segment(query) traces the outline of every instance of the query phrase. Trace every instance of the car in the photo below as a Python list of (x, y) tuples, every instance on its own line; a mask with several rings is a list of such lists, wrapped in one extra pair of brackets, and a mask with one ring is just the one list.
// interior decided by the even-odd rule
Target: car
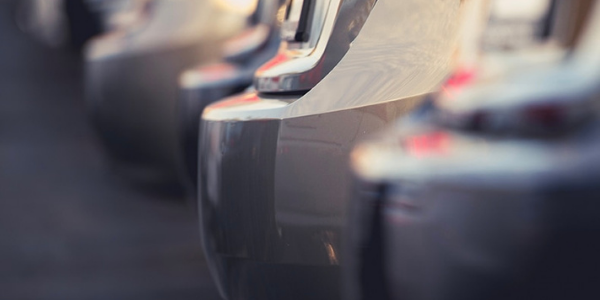
[(260, 0), (254, 15), (250, 17), (251, 26), (224, 43), (222, 61), (202, 64), (187, 70), (180, 76), (179, 85), (180, 89), (179, 106), (181, 125), (182, 145), (185, 161), (187, 182), (194, 197), (197, 183), (197, 173), (198, 141), (200, 117), (203, 110), (207, 105), (223, 98), (242, 92), (251, 86), (255, 71), (277, 53), (280, 43), (279, 32), (276, 17), (284, 1), (278, 0)]
[(29, 33), (40, 41), (47, 45), (56, 47), (66, 44), (79, 49), (84, 42), (95, 35), (102, 33), (103, 29), (101, 17), (99, 12), (92, 9), (87, 1), (45, 0), (25, 0), (17, 2), (16, 11), (16, 22), (22, 30)]
[(130, 25), (138, 20), (144, 13), (143, 8), (150, 0), (25, 0), (17, 2), (16, 21), (20, 28), (29, 33), (48, 46), (59, 47), (67, 45), (76, 50), (81, 50), (89, 40), (95, 36)]
[(145, 3), (143, 17), (130, 25), (93, 39), (88, 45), (85, 57), (86, 104), (92, 121), (106, 150), (113, 169), (131, 179), (145, 184), (171, 186), (179, 190), (182, 186), (183, 162), (179, 130), (178, 98), (178, 78), (181, 72), (194, 65), (218, 59), (220, 54), (222, 41), (234, 35), (245, 27), (247, 19), (253, 8), (251, 0), (237, 1), (228, 0), (208, 1), (184, 0), (154, 0)]
[(583, 37), (578, 43), (589, 6), (555, 6), (544, 15), (532, 14), (531, 24), (544, 24), (547, 29), (523, 35), (497, 35), (523, 25), (522, 1), (509, 4), (504, 0), (491, 1), (490, 19), (483, 37), (481, 58), (469, 72), (459, 67), (436, 96), (409, 117), (400, 120), (392, 127), (360, 145), (353, 151), (351, 163), (355, 178), (354, 195), (348, 220), (346, 252), (349, 258), (345, 282), (346, 295), (351, 299), (590, 299), (598, 297), (596, 271), (600, 264), (597, 254), (600, 246), (595, 237), (600, 232), (597, 172), (600, 159), (595, 149), (600, 141), (598, 110), (600, 67), (597, 60), (600, 5), (596, 9)]
[(257, 70), (254, 79), (254, 89), (207, 106), (202, 115), (198, 159), (200, 225), (205, 254), (218, 287), (225, 299), (340, 299), (341, 234), (348, 200), (347, 161), (350, 150), (360, 139), (412, 110), (446, 78), (459, 35), (458, 23), (470, 1), (420, 0), (340, 0), (318, 1), (291, 1), (286, 8), (281, 29), (282, 45), (277, 55)]

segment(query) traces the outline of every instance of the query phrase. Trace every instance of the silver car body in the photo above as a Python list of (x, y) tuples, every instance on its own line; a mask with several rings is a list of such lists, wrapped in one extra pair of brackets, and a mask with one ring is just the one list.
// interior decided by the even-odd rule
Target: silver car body
[(534, 59), (529, 51), (484, 57), (483, 68), (492, 69), (502, 61), (510, 66), (492, 76), (468, 84), (452, 96), (442, 91), (431, 107), (402, 121), (381, 136), (359, 146), (353, 153), (352, 165), (358, 179), (352, 217), (349, 221), (354, 230), (349, 232), (348, 254), (352, 257), (346, 289), (358, 299), (528, 299), (596, 298), (597, 277), (595, 273), (600, 263), (596, 253), (600, 247), (595, 238), (600, 229), (597, 181), (600, 158), (596, 150), (600, 141), (598, 106), (600, 71), (597, 55), (600, 6), (583, 42), (566, 61), (549, 60), (544, 63), (530, 64)]
[(349, 151), (358, 140), (408, 112), (437, 87), (448, 72), (452, 54), (458, 41), (458, 22), (470, 1), (392, 0), (367, 1), (357, 0), (305, 1), (314, 6), (312, 22), (308, 25), (302, 22), (301, 2), (291, 6), (282, 27), (283, 46), (276, 57), (258, 70), (255, 77), (255, 90), (211, 105), (203, 112), (200, 149), (199, 190), (202, 239), (214, 275), (224, 297), (228, 299), (258, 298), (269, 299), (337, 299), (339, 295), (340, 236), (348, 198), (346, 170)]
[(86, 56), (86, 100), (95, 125), (111, 157), (117, 162), (116, 166), (137, 178), (153, 181), (180, 183), (183, 166), (177, 109), (178, 77), (185, 68), (219, 58), (222, 40), (231, 36), (243, 28), (247, 18), (247, 14), (227, 10), (231, 8), (222, 4), (230, 0), (205, 1), (187, 0), (154, 0), (147, 3), (146, 14), (139, 22), (95, 39), (89, 45)]
[(226, 41), (223, 46), (223, 56), (219, 62), (206, 63), (187, 70), (180, 77), (179, 84), (180, 88), (179, 109), (181, 124), (182, 145), (184, 152), (187, 178), (194, 191), (197, 183), (197, 166), (199, 126), (201, 113), (207, 105), (224, 98), (242, 92), (251, 86), (255, 71), (277, 53), (280, 44), (279, 27), (276, 17), (280, 10), (283, 0), (259, 0), (257, 10), (251, 18), (253, 24), (238, 35)]

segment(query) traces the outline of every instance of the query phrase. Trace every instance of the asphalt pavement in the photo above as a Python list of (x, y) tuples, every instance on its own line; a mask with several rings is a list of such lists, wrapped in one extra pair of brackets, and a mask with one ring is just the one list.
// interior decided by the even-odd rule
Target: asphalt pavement
[(0, 1), (0, 299), (111, 299), (197, 299), (210, 300), (219, 298), (202, 255), (196, 216), (181, 196), (168, 190), (142, 188), (114, 175), (87, 119), (83, 97), (81, 58), (63, 49), (49, 49), (17, 29), (14, 21), (12, 1)]

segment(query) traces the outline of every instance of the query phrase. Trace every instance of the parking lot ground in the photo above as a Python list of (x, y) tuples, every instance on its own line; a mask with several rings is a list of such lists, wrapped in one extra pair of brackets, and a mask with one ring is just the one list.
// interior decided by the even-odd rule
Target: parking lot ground
[(195, 214), (179, 195), (134, 187), (110, 172), (101, 148), (87, 119), (82, 94), (82, 64), (76, 54), (63, 50), (46, 48), (18, 30), (13, 18), (13, 1), (0, 1), (0, 299), (103, 299), (201, 299), (206, 300), (219, 299), (202, 255)]

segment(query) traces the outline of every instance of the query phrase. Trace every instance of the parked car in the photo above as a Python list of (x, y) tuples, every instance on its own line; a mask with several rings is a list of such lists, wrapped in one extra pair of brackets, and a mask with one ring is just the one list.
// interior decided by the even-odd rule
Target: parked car
[(252, 9), (252, 0), (236, 1), (239, 5), (233, 5), (232, 0), (199, 1), (194, 0), (154, 0), (147, 3), (144, 16), (132, 25), (94, 39), (90, 42), (86, 55), (86, 101), (94, 124), (117, 170), (133, 178), (152, 183), (180, 186), (183, 172), (183, 162), (179, 130), (179, 115), (177, 111), (178, 77), (185, 68), (218, 58), (223, 40), (234, 35), (245, 27), (249, 13)]
[(16, 20), (21, 29), (28, 32), (47, 45), (57, 47), (68, 45), (75, 49), (81, 50), (87, 41), (96, 36), (123, 26), (128, 26), (142, 16), (144, 12), (143, 8), (150, 0), (23, 0), (17, 2)]
[(340, 279), (340, 232), (343, 227), (348, 196), (346, 175), (348, 154), (358, 140), (412, 110), (446, 77), (458, 37), (458, 23), (470, 1), (418, 0), (345, 0), (315, 1), (305, 0), (288, 3), (282, 26), (282, 46), (278, 54), (257, 71), (254, 78), (254, 90), (209, 105), (202, 114), (199, 154), (199, 203), (201, 230), (205, 253), (220, 291), (225, 299), (338, 299)]
[(257, 9), (250, 19), (251, 26), (224, 43), (222, 61), (202, 64), (186, 71), (180, 76), (180, 92), (179, 105), (182, 139), (188, 182), (194, 191), (197, 184), (198, 142), (200, 117), (203, 110), (209, 104), (226, 97), (242, 92), (251, 86), (255, 71), (263, 64), (276, 55), (280, 45), (279, 30), (276, 17), (284, 1), (280, 0), (259, 0)]
[[(543, 30), (517, 36), (513, 29), (523, 24), (523, 2), (492, 0), (489, 21), (483, 37), (482, 55), (475, 69), (467, 73), (459, 68), (432, 101), (379, 136), (358, 146), (352, 153), (352, 165), (356, 177), (355, 194), (349, 220), (348, 242), (346, 252), (349, 258), (345, 288), (350, 299), (592, 299), (598, 297), (596, 271), (600, 265), (597, 255), (600, 245), (595, 237), (600, 233), (600, 210), (597, 174), (600, 157), (595, 149), (600, 142), (599, 101), (600, 66), (597, 56), (600, 6), (595, 8), (594, 21), (588, 27), (585, 42), (567, 56), (554, 56), (554, 44), (569, 46), (577, 37), (565, 35), (564, 25), (571, 28), (567, 31), (578, 36), (587, 11), (576, 6), (556, 6), (549, 18), (532, 18), (530, 24), (545, 24)], [(573, 8), (578, 12), (565, 21), (565, 9), (571, 14)], [(496, 34), (511, 31), (510, 36)]]

